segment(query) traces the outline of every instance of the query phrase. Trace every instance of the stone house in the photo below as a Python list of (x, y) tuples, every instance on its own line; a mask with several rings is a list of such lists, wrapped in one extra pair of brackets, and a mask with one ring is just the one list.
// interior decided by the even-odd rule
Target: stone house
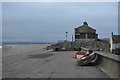
[(94, 41), (98, 39), (98, 34), (96, 34), (96, 30), (92, 28), (89, 26), (88, 27), (88, 23), (85, 21), (82, 26), (80, 26), (76, 28), (75, 29), (75, 41), (83, 41), (83, 40), (87, 41), (85, 40), (90, 41)]
[(118, 49), (120, 49), (120, 35), (113, 35), (113, 32), (112, 35), (110, 39), (110, 51), (113, 52), (113, 50)]

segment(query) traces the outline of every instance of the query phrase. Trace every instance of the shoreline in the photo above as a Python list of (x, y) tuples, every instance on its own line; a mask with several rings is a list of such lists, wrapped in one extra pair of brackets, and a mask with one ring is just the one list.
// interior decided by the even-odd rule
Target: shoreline
[(18, 45), (52, 45), (50, 44), (46, 44), (48, 43), (44, 44), (4, 44), (0, 45), (0, 48), (4, 47), (2, 46), (7, 46)]
[(36, 51), (35, 52), (37, 51), (41, 53), (42, 51), (43, 53), (45, 49), (44, 48), (52, 44), (26, 44), (28, 45), (24, 44), (23, 44), (9, 45), (11, 44), (7, 45), (3, 45), (1, 49), (2, 49), (3, 56), (6, 56), (20, 54), (25, 54), (31, 52), (33, 49), (34, 51), (32, 52)]
[(9, 43), (11, 44), (7, 43), (9, 44), (5, 43), (7, 44), (0, 44), (3, 45), (31, 45), (34, 44), (32, 45), (37, 44), (39, 45), (40, 44), (53, 44), (51, 43)]

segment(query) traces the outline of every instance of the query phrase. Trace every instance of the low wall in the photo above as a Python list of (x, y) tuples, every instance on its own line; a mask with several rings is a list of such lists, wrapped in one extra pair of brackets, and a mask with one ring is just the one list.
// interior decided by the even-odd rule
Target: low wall
[(111, 78), (118, 78), (120, 80), (120, 68), (119, 70), (120, 66), (120, 60), (119, 55), (116, 55), (109, 52), (96, 52), (98, 55), (98, 60), (96, 64), (97, 64), (100, 69), (104, 72)]

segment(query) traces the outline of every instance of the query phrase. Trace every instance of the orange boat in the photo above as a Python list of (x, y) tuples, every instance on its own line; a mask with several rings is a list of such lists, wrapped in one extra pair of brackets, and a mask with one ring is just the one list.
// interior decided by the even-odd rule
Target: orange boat
[(73, 57), (73, 58), (77, 58), (77, 55), (81, 56), (86, 55), (86, 52), (76, 51), (78, 52), (74, 52)]

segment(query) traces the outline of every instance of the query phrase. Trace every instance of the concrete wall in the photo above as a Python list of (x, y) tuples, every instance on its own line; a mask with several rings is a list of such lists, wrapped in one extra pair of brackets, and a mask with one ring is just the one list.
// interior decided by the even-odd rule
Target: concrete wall
[(119, 56), (114, 54), (112, 54), (108, 52), (98, 52), (97, 51), (98, 57), (99, 55), (97, 63), (98, 67), (110, 77), (113, 78), (119, 78), (119, 80), (120, 80), (120, 68), (119, 70), (120, 66), (120, 63)]

